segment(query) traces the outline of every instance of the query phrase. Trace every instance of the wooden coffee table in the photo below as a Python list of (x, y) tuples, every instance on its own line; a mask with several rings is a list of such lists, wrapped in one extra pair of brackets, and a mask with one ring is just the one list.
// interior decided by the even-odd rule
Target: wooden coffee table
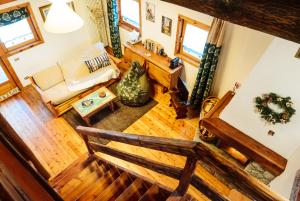
[[(101, 88), (93, 92), (74, 103), (72, 105), (73, 107), (82, 118), (87, 124), (87, 125), (91, 126), (90, 117), (98, 112), (107, 106), (110, 106), (111, 111), (114, 111), (114, 102), (117, 98), (117, 96), (113, 94), (110, 90), (105, 87), (101, 87)], [(99, 93), (103, 92), (105, 93), (105, 97), (101, 97), (100, 98)]]

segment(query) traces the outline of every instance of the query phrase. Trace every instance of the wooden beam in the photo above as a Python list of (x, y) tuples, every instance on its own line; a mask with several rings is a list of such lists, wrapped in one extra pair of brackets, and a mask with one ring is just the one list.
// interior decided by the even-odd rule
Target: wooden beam
[(207, 14), (233, 23), (260, 31), (298, 43), (300, 43), (300, 6), (299, 1), (293, 0), (289, 0), (285, 1), (281, 0), (275, 0), (271, 1), (267, 0), (249, 0), (245, 1), (239, 0), (218, 0), (220, 1), (212, 0), (161, 0), (163, 1), (175, 4), (181, 6)]
[[(270, 188), (261, 182), (238, 167), (229, 160), (225, 158), (218, 153), (211, 150), (203, 144), (199, 143), (196, 148), (196, 152), (199, 160), (204, 162), (218, 171), (223, 176), (237, 187), (246, 195), (254, 200), (273, 201), (284, 201), (285, 199), (271, 190)], [(194, 186), (193, 181), (194, 179), (192, 179), (192, 183)]]
[(126, 134), (119, 132), (93, 128), (79, 126), (76, 130), (80, 133), (84, 135), (92, 136), (98, 138), (115, 141), (128, 144), (152, 149), (166, 152), (178, 155), (186, 156), (190, 156), (195, 155), (194, 148), (197, 144), (196, 142), (176, 139), (166, 138), (147, 136), (132, 134)]
[(194, 174), (192, 177), (191, 181), (191, 185), (192, 185), (202, 193), (206, 195), (210, 200), (217, 201), (228, 201), (228, 199), (221, 194), (216, 191), (212, 190), (210, 190), (214, 188), (206, 185), (209, 185), (202, 179), (196, 175)]
[(178, 187), (177, 187), (173, 193), (173, 195), (178, 196), (183, 196), (186, 194), (193, 175), (196, 167), (197, 159), (196, 157), (187, 157), (187, 160), (180, 179)]
[(169, 166), (162, 163), (158, 162), (136, 155), (117, 150), (117, 149), (107, 147), (107, 146), (92, 142), (89, 142), (90, 146), (94, 149), (92, 150), (98, 151), (123, 160), (133, 163), (152, 170), (159, 173), (163, 174), (176, 179), (179, 179), (182, 173), (182, 169), (175, 167)]
[(261, 165), (273, 174), (277, 176), (281, 174), (285, 169), (287, 162), (287, 160), (275, 152), (245, 134), (227, 123), (221, 119), (217, 118), (205, 118), (201, 120), (201, 125), (207, 129), (207, 130), (226, 142), (228, 145), (233, 147), (245, 154)]

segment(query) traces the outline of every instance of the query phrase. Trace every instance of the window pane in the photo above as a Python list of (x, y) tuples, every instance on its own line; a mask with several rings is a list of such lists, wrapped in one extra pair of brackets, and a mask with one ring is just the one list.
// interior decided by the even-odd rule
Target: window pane
[(183, 46), (183, 51), (195, 57), (200, 58), (202, 57), (204, 49), (205, 44), (207, 39), (208, 33), (208, 31), (202, 29), (192, 25), (188, 24), (187, 24), (185, 33), (184, 37)]
[(9, 80), (8, 79), (6, 75), (1, 66), (0, 64), (0, 84), (5, 82)]
[(136, 0), (121, 0), (121, 10), (123, 21), (124, 21), (134, 26), (139, 28), (140, 27), (139, 23), (140, 19), (139, 8), (139, 2)]
[(5, 26), (0, 27), (0, 38), (1, 40), (7, 48), (17, 45), (35, 38), (32, 32), (28, 22), (26, 18), (15, 23)]

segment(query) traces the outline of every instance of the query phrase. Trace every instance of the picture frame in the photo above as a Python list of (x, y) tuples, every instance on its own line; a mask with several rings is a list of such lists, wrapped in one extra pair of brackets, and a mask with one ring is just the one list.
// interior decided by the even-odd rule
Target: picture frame
[(146, 2), (146, 20), (147, 20), (151, 22), (155, 23), (155, 4), (154, 4), (150, 2)]
[(172, 30), (172, 19), (168, 18), (169, 17), (162, 16), (162, 19), (161, 32), (169, 36), (171, 36)]
[[(45, 23), (46, 19), (46, 18), (49, 12), (50, 8), (52, 4), (47, 4), (47, 5), (40, 7), (39, 8), (42, 18)], [(75, 12), (75, 9), (74, 2), (67, 2), (68, 6)]]

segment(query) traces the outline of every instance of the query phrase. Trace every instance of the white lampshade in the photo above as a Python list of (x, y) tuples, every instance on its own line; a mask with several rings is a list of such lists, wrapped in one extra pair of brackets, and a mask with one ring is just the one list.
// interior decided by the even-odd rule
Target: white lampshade
[(51, 1), (53, 2), (51, 6), (44, 25), (45, 30), (52, 33), (67, 33), (75, 31), (79, 29), (83, 26), (84, 23), (80, 16), (75, 13), (66, 3), (66, 1), (60, 0), (55, 0)]
[(74, 0), (48, 0), (52, 3), (57, 1), (70, 2)]

